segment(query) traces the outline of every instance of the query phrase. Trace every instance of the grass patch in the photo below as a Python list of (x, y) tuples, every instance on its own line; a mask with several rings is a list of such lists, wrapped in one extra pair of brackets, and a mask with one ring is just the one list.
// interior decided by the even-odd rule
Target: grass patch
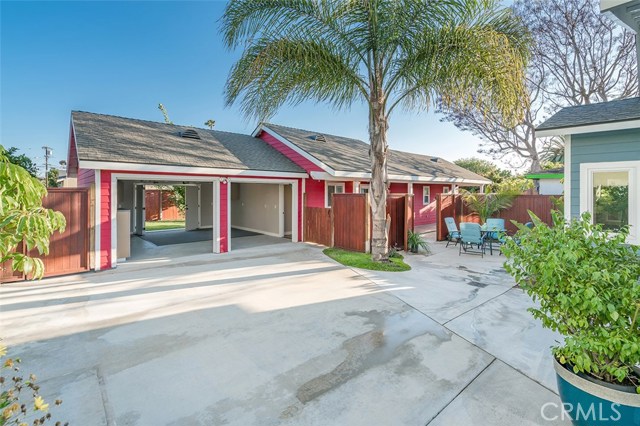
[(166, 230), (170, 229), (185, 228), (185, 220), (168, 220), (166, 221), (145, 221), (145, 230), (148, 231)]
[(328, 248), (323, 250), (323, 253), (329, 257), (346, 266), (354, 267), (371, 270), (394, 272), (408, 271), (412, 268), (403, 261), (403, 257), (399, 254), (394, 257), (390, 258), (390, 262), (384, 262), (386, 263), (372, 261), (370, 254), (366, 253), (353, 252), (335, 248)]

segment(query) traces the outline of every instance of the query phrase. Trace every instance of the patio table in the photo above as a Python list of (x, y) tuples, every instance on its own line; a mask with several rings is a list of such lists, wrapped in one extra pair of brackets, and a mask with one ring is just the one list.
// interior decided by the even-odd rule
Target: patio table
[[(506, 233), (506, 229), (494, 226), (489, 226), (485, 223), (485, 224), (481, 225), (481, 234), (485, 237), (491, 233), (494, 232), (501, 232)], [(490, 254), (493, 255), (492, 244), (493, 239), (489, 237), (488, 241), (489, 241)]]

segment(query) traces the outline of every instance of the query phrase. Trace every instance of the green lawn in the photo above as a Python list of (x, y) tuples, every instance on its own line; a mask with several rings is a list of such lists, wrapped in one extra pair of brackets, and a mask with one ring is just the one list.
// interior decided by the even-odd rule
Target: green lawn
[(407, 271), (411, 269), (410, 266), (403, 262), (403, 258), (401, 255), (391, 258), (389, 262), (384, 263), (380, 262), (373, 262), (371, 259), (371, 255), (366, 253), (353, 252), (335, 248), (328, 248), (322, 251), (326, 255), (346, 266), (354, 267), (371, 270), (395, 272)]
[(172, 221), (168, 220), (166, 221), (145, 221), (145, 230), (148, 231), (166, 230), (168, 229), (185, 228), (185, 220), (178, 220)]

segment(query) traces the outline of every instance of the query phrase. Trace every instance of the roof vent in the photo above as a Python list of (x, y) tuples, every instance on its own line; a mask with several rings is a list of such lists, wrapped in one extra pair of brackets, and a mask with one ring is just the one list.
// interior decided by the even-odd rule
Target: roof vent
[(195, 130), (191, 129), (187, 129), (185, 130), (180, 132), (179, 135), (184, 138), (195, 139), (201, 139), (199, 135)]
[(316, 134), (314, 138), (315, 141), (326, 142), (326, 140), (325, 136), (321, 134)]
[(436, 157), (432, 157), (431, 160), (432, 162), (436, 162), (436, 163), (438, 162), (438, 158)]

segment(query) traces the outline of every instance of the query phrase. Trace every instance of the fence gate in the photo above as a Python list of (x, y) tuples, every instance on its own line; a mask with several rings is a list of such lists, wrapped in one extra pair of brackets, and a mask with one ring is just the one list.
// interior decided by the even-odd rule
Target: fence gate
[(363, 252), (367, 251), (368, 233), (368, 206), (366, 194), (333, 194), (332, 205), (333, 246), (339, 248), (352, 251)]
[[(50, 188), (47, 195), (43, 199), (43, 206), (60, 212), (64, 215), (66, 222), (66, 228), (64, 233), (55, 232), (50, 239), (49, 256), (40, 256), (37, 250), (32, 250), (29, 255), (43, 259), (45, 270), (45, 277), (88, 271), (90, 267), (89, 258), (89, 190), (74, 188)], [(11, 272), (10, 264), (5, 261), (0, 272), (0, 282), (17, 281), (27, 279), (23, 274)], [(25, 247), (21, 244), (17, 249), (24, 253)]]

